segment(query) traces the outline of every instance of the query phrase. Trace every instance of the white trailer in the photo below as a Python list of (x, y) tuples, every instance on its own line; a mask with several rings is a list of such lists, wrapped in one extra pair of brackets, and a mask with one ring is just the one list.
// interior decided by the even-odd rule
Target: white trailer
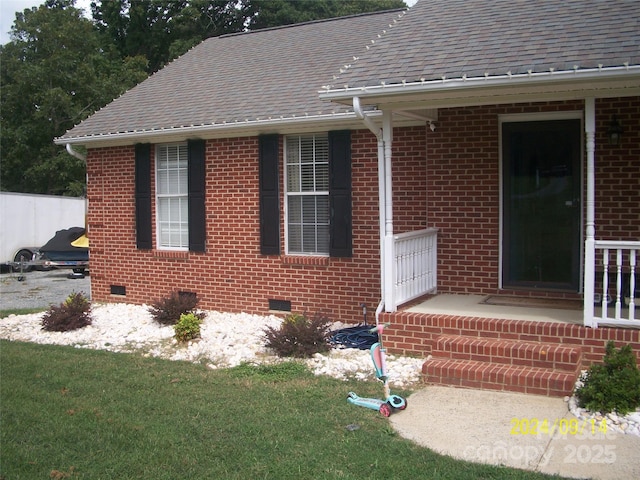
[(31, 261), (35, 252), (55, 235), (57, 231), (74, 227), (81, 227), (85, 226), (86, 198), (4, 192), (0, 192), (0, 262), (5, 263)]

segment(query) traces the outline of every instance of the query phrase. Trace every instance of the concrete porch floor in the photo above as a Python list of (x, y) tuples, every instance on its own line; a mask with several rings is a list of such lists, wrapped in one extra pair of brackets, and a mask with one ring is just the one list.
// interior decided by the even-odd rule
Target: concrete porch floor
[(488, 295), (473, 295), (439, 294), (403, 311), (418, 313), (442, 314), (451, 315), (516, 320), (528, 320), (546, 322), (558, 322), (578, 324), (583, 324), (583, 310), (556, 309), (550, 308), (536, 308), (516, 306), (491, 305), (482, 303)]

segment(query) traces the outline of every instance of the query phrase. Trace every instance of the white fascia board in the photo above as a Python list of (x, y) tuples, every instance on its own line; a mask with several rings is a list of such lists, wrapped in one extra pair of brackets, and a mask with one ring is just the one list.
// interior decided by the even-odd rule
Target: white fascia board
[[(170, 128), (163, 128), (71, 137), (61, 137), (54, 139), (54, 143), (60, 145), (82, 145), (92, 148), (98, 148), (112, 146), (132, 145), (136, 143), (159, 143), (183, 141), (195, 138), (205, 139), (255, 136), (268, 133), (278, 133), (282, 134), (321, 131), (328, 128), (335, 129), (338, 125), (342, 128), (362, 128), (362, 122), (352, 112), (319, 115), (311, 115), (241, 121)], [(372, 111), (374, 117), (381, 116), (382, 112)]]
[(497, 76), (467, 77), (414, 82), (387, 85), (383, 83), (379, 85), (362, 87), (326, 88), (318, 92), (320, 99), (345, 103), (355, 96), (368, 103), (376, 103), (376, 99), (384, 98), (388, 100), (394, 97), (439, 95), (443, 99), (449, 94), (454, 98), (459, 98), (464, 90), (469, 93), (465, 95), (472, 99), (474, 92), (493, 91), (495, 96), (508, 94), (510, 88), (525, 92), (529, 89), (533, 89), (542, 94), (548, 86), (548, 92), (557, 93), (578, 91), (586, 89), (596, 91), (600, 88), (606, 90), (607, 83), (618, 84), (620, 89), (630, 89), (634, 96), (640, 90), (640, 65), (630, 66), (624, 66), (581, 70), (577, 68), (567, 71), (554, 71), (513, 75), (509, 73)]

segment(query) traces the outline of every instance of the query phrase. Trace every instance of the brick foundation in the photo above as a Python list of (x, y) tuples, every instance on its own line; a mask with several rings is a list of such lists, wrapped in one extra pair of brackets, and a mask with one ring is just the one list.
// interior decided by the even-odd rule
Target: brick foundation
[[(404, 312), (382, 313), (379, 319), (383, 322), (389, 322), (394, 327), (385, 331), (384, 344), (390, 352), (427, 357), (436, 351), (439, 337), (443, 335), (463, 336), (479, 339), (497, 339), (516, 342), (536, 342), (558, 344), (563, 347), (580, 347), (582, 355), (580, 368), (585, 369), (595, 362), (601, 362), (605, 352), (606, 343), (611, 340), (619, 347), (626, 344), (630, 344), (640, 363), (640, 330), (628, 328), (614, 328), (602, 327), (595, 329), (574, 324), (564, 323), (498, 319)], [(503, 356), (513, 358), (512, 352), (506, 349)]]

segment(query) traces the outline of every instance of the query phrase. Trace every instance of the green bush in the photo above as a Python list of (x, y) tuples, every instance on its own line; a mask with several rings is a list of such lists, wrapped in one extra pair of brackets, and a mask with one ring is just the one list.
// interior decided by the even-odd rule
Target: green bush
[(194, 313), (181, 314), (179, 321), (174, 326), (175, 337), (178, 341), (185, 342), (200, 337), (201, 331), (200, 327), (203, 319)]
[(640, 404), (640, 372), (636, 364), (636, 358), (629, 344), (617, 349), (615, 347), (614, 342), (609, 341), (606, 346), (606, 353), (603, 359), (603, 364), (592, 365), (585, 375), (582, 386), (575, 391), (580, 406), (589, 410), (606, 413), (614, 411), (623, 415), (637, 408)]
[(42, 330), (62, 332), (79, 329), (92, 323), (90, 301), (81, 293), (72, 292), (65, 301), (58, 306), (52, 305), (44, 314), (41, 321)]
[(155, 321), (165, 325), (174, 325), (179, 321), (182, 314), (191, 313), (197, 316), (198, 318), (203, 319), (205, 314), (201, 312), (196, 312), (196, 310), (199, 300), (196, 294), (189, 292), (184, 292), (172, 291), (169, 296), (161, 298), (155, 301), (151, 305), (148, 309)]
[(177, 323), (173, 327), (174, 335), (179, 342), (186, 342), (200, 337), (200, 326), (202, 323), (202, 318), (193, 313), (183, 313)]
[(329, 329), (331, 321), (325, 316), (317, 312), (311, 320), (304, 314), (291, 314), (287, 316), (279, 328), (267, 327), (265, 331), (266, 341), (266, 346), (274, 350), (278, 356), (285, 357), (310, 357), (316, 353), (329, 351), (331, 347), (328, 340), (329, 334)]

